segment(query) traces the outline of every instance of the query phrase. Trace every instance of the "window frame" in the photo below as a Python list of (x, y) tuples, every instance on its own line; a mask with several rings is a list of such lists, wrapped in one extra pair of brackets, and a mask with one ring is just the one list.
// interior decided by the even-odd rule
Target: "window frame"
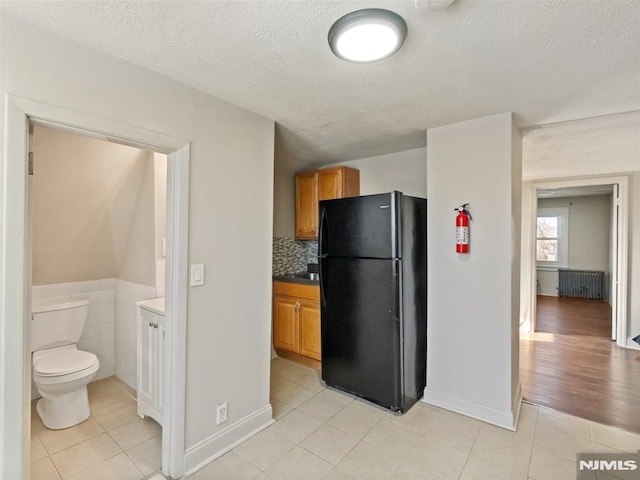
[[(535, 246), (536, 262), (537, 268), (556, 270), (559, 268), (566, 268), (568, 265), (568, 259), (569, 251), (568, 247), (569, 221), (569, 207), (550, 207), (548, 208), (538, 208), (536, 216), (536, 229)], [(543, 238), (537, 236), (537, 222), (539, 217), (556, 217), (558, 220), (558, 236), (557, 261), (543, 261), (537, 260), (537, 242)]]

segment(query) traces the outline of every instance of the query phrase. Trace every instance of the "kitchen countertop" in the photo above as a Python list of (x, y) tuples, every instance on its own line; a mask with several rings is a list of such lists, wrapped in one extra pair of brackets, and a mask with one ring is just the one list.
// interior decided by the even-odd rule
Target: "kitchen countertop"
[(319, 280), (314, 280), (296, 277), (295, 277), (290, 274), (284, 274), (282, 275), (273, 275), (272, 277), (273, 281), (277, 281), (281, 282), (301, 284), (308, 285), (319, 285)]

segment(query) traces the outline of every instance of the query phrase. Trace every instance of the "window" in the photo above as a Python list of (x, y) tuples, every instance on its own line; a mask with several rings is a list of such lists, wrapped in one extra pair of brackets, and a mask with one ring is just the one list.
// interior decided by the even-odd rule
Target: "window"
[(568, 208), (538, 208), (536, 231), (536, 258), (538, 266), (559, 267), (563, 267), (567, 265), (568, 225)]
[(538, 216), (537, 221), (537, 261), (545, 261), (558, 262), (558, 244), (559, 222), (558, 216)]

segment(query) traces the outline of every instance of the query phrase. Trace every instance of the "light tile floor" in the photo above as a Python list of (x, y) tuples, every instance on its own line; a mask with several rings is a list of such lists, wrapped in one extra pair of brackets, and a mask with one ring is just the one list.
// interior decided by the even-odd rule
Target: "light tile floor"
[[(340, 392), (325, 387), (317, 372), (279, 358), (272, 360), (271, 395), (275, 423), (191, 476), (189, 480), (308, 480), (318, 479), (333, 480), (440, 480), (445, 479), (478, 480), (572, 480), (576, 478), (576, 452), (605, 452), (624, 451), (637, 453), (640, 448), (640, 436), (540, 407), (523, 404), (518, 432), (512, 432), (420, 402), (403, 416), (396, 415)], [(599, 475), (598, 479), (616, 479), (612, 476)]]
[(136, 414), (135, 392), (115, 377), (111, 377), (88, 385), (91, 415), (88, 420), (72, 428), (61, 430), (49, 430), (44, 426), (35, 410), (37, 400), (32, 402), (31, 461), (31, 480), (138, 480), (152, 476), (161, 467), (161, 427), (151, 419), (140, 419)]

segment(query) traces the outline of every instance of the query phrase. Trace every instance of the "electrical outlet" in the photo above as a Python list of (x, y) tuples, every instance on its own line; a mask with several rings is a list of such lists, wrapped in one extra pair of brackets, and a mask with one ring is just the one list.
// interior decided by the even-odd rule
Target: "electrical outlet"
[(217, 406), (217, 425), (219, 425), (227, 421), (227, 404), (226, 402)]

